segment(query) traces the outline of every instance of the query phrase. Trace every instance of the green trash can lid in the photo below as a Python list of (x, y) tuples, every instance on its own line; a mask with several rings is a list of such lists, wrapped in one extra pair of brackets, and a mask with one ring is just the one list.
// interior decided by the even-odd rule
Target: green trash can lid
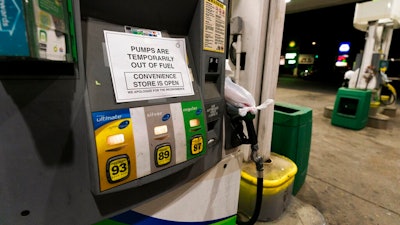
[(276, 102), (274, 108), (274, 118), (273, 120), (274, 124), (277, 124), (289, 126), (296, 126), (309, 123), (312, 121), (312, 109), (308, 107), (300, 106), (293, 104), (280, 102)]

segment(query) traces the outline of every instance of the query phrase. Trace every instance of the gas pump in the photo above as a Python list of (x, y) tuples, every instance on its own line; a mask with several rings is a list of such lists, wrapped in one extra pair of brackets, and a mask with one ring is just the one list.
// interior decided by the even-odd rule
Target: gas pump
[[(144, 1), (68, 0), (68, 15), (64, 15), (56, 6), (46, 8), (48, 1), (33, 0), (56, 17), (60, 14), (69, 18), (73, 46), (66, 46), (77, 52), (67, 58), (72, 61), (61, 62), (34, 58), (0, 58), (0, 64), (6, 69), (0, 71), (0, 224), (236, 224), (241, 167), (243, 152), (224, 149), (223, 123), (225, 113), (224, 91), (227, 19), (231, 0)], [(258, 45), (253, 48), (260, 51), (248, 53), (254, 60), (246, 62), (246, 69), (257, 69), (259, 74), (264, 67), (267, 74), (276, 74), (264, 80), (254, 77), (254, 81), (277, 83), (269, 80), (277, 78), (277, 73), (271, 72), (272, 67), (254, 64), (266, 52), (261, 38), (266, 38), (266, 13), (284, 16), (284, 1), (257, 1), (256, 4), (247, 4), (248, 7), (258, 5), (263, 9), (262, 15), (248, 9), (261, 30), (259, 40), (251, 42)], [(6, 1), (6, 10), (19, 16), (11, 18), (8, 13), (6, 22), (22, 17), (22, 0)], [(269, 51), (265, 61), (272, 63), (279, 50), (276, 46), (282, 40), (269, 35), (267, 46), (275, 46), (277, 52)], [(283, 20), (270, 22), (279, 29), (269, 31), (275, 35), (282, 34)], [(39, 45), (49, 51), (59, 50), (61, 52), (66, 48)], [(260, 114), (260, 121), (267, 120), (273, 114)], [(262, 127), (260, 134), (268, 137), (268, 128)], [(55, 19), (50, 16), (40, 17), (44, 22)], [(268, 140), (259, 140), (268, 146)], [(248, 40), (243, 40), (244, 50)], [(242, 10), (247, 7), (235, 7)], [(45, 33), (40, 33), (45, 40)]]
[(240, 154), (228, 155), (223, 152), (223, 119), (225, 107), (224, 92), (226, 37), (229, 0), (149, 1), (102, 1), (72, 0), (69, 6), (73, 9), (70, 15), (76, 33), (77, 62), (67, 63), (18, 59), (12, 66), (22, 65), (32, 70), (18, 68), (22, 75), (6, 71), (7, 79), (1, 79), (0, 100), (3, 106), (0, 115), (6, 122), (1, 124), (1, 188), (0, 223), (8, 225), (21, 224), (138, 224), (142, 221), (165, 223), (231, 224), (235, 222), (237, 203), (238, 192), (240, 175)]
[[(175, 207), (185, 208), (180, 204), (194, 204), (199, 200), (188, 202), (203, 193), (202, 186), (192, 179), (203, 179), (205, 172), (215, 167), (222, 159), (222, 129), (224, 110), (224, 97), (223, 92), (226, 26), (228, 2), (220, 1), (201, 0), (181, 2), (165, 2), (155, 1), (149, 13), (148, 2), (133, 2), (128, 6), (108, 3), (92, 5), (89, 1), (82, 1), (82, 23), (86, 50), (85, 61), (89, 103), (88, 110), (93, 123), (95, 138), (92, 148), (92, 190), (99, 206), (103, 211), (112, 212), (126, 207), (118, 208), (109, 204), (110, 201), (129, 201), (127, 211), (108, 218), (108, 220), (136, 225), (140, 219), (159, 223), (163, 220), (212, 223), (230, 219), (235, 214), (223, 212), (200, 218), (196, 214), (211, 209), (199, 207), (188, 219), (187, 213), (176, 212)], [(175, 198), (170, 196), (181, 195), (186, 197), (181, 201), (169, 202)], [(143, 205), (144, 191), (152, 197)], [(188, 193), (181, 188), (194, 185)], [(113, 145), (112, 149), (106, 148), (109, 139)], [(110, 10), (117, 14), (103, 13)], [(125, 134), (120, 128), (127, 129)], [(179, 192), (172, 191), (174, 186)]]
[(382, 82), (380, 66), (381, 62), (387, 60), (391, 42), (393, 30), (400, 27), (400, 16), (397, 9), (400, 7), (400, 1), (396, 0), (384, 0), (380, 1), (373, 1), (358, 3), (356, 5), (353, 23), (356, 29), (366, 32), (366, 38), (365, 47), (361, 58), (356, 68), (355, 74), (351, 78), (349, 82), (349, 88), (374, 89), (379, 89)]
[[(206, 154), (207, 146), (202, 144), (206, 141), (205, 111), (202, 95), (196, 83), (192, 83), (186, 61), (184, 57), (186, 53), (184, 39), (156, 37), (145, 35), (136, 35), (124, 31), (126, 27), (88, 18), (85, 23), (87, 38), (86, 74), (87, 78), (89, 99), (93, 99), (89, 104), (95, 135), (95, 144), (93, 154), (98, 157), (94, 162), (93, 178), (95, 182), (93, 189), (96, 194), (103, 194), (142, 185), (157, 178), (150, 178), (155, 174), (165, 173), (169, 170), (177, 171), (196, 161), (195, 159)], [(107, 64), (111, 67), (104, 66), (104, 51), (108, 51), (108, 56)], [(108, 50), (101, 47), (106, 40)], [(112, 78), (110, 80), (110, 69)]]

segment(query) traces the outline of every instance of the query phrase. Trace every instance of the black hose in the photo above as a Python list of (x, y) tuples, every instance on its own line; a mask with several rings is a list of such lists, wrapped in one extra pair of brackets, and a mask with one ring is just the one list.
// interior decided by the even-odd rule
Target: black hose
[(236, 121), (238, 124), (242, 124), (242, 119), (245, 123), (248, 134), (248, 138), (245, 138), (245, 135), (241, 132), (243, 132), (243, 125), (237, 127), (241, 130), (234, 129), (237, 136), (240, 140), (239, 141), (243, 144), (250, 144), (252, 152), (251, 155), (252, 160), (255, 162), (257, 171), (257, 184), (255, 210), (254, 208), (253, 214), (248, 221), (240, 221), (240, 215), (237, 215), (236, 224), (239, 225), (253, 225), (258, 219), (261, 209), (263, 193), (263, 180), (264, 182), (263, 173), (263, 161), (262, 157), (258, 156), (258, 143), (257, 134), (253, 122), (255, 115), (248, 113), (243, 117), (239, 116), (238, 108), (228, 103), (227, 104), (227, 112), (230, 117), (232, 121)]
[(253, 214), (248, 221), (241, 221), (239, 220), (239, 216), (237, 216), (237, 219), (236, 224), (239, 225), (253, 225), (257, 221), (261, 210), (263, 193), (263, 181), (264, 181), (263, 177), (258, 177), (257, 180), (257, 188), (255, 210), (254, 208)]

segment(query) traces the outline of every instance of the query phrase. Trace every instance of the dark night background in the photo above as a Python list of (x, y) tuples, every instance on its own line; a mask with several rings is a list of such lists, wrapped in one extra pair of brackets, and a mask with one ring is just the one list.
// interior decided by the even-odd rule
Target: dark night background
[[(282, 47), (282, 56), (286, 52), (289, 42), (293, 40), (296, 42), (300, 54), (317, 54), (319, 58), (315, 60), (314, 67), (315, 72), (310, 78), (332, 82), (342, 82), (344, 72), (346, 68), (337, 68), (335, 64), (338, 54), (339, 42), (351, 42), (351, 47), (348, 60), (349, 65), (353, 65), (357, 53), (364, 49), (366, 33), (353, 27), (353, 22), (355, 7), (355, 3), (342, 5), (304, 12), (286, 15), (285, 20)], [(400, 36), (400, 28), (393, 31), (392, 41), (390, 47), (389, 58), (400, 58), (399, 44)], [(388, 76), (396, 76), (400, 77), (400, 62), (389, 64)], [(285, 69), (282, 65), (280, 69), (280, 74), (290, 74), (292, 70)], [(314, 47), (312, 43), (313, 40), (317, 43)]]

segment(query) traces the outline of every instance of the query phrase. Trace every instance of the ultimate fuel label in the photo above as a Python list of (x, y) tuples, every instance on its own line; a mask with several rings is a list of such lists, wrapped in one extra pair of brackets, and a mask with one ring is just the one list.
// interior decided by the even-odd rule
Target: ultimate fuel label
[(136, 179), (136, 167), (131, 165), (136, 165), (134, 139), (129, 109), (123, 109), (119, 110), (114, 110), (99, 112), (93, 112), (92, 115), (93, 126), (94, 126), (97, 155), (98, 170), (100, 186), (100, 190), (103, 191)]

